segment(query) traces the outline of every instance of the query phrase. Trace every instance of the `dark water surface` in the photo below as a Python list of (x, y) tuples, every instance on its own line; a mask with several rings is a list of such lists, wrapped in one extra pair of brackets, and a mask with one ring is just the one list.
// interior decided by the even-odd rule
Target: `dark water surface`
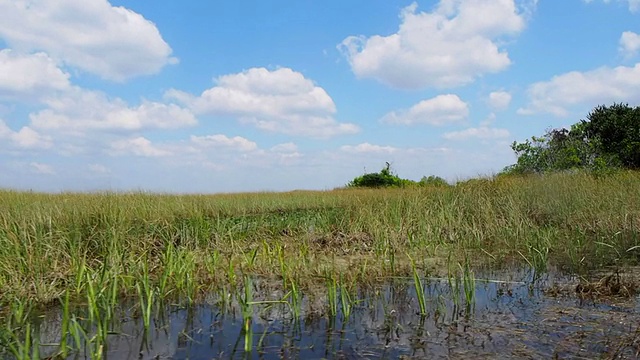
[[(431, 358), (435, 359), (498, 358), (548, 359), (553, 358), (637, 358), (640, 350), (640, 302), (639, 298), (623, 299), (580, 299), (572, 291), (574, 279), (550, 274), (532, 285), (530, 272), (523, 271), (476, 273), (475, 301), (467, 306), (462, 284), (456, 295), (455, 286), (446, 279), (424, 279), (424, 286), (427, 303), (427, 316), (422, 316), (412, 279), (394, 279), (377, 289), (359, 290), (351, 296), (354, 303), (350, 316), (346, 318), (339, 307), (337, 315), (332, 317), (327, 310), (327, 293), (303, 298), (300, 317), (294, 318), (291, 308), (285, 304), (254, 305), (249, 333), (244, 331), (242, 312), (236, 301), (222, 302), (219, 294), (213, 294), (199, 304), (191, 306), (164, 305), (153, 319), (148, 334), (144, 329), (135, 303), (122, 302), (119, 318), (109, 327), (114, 331), (108, 338), (105, 350), (107, 359), (272, 359), (290, 358), (311, 359), (372, 359)], [(39, 318), (35, 325), (40, 338), (42, 357), (57, 353), (56, 343), (60, 340), (61, 309), (53, 309)], [(254, 301), (282, 299), (282, 290), (267, 291), (259, 279), (254, 279)], [(558, 285), (569, 290), (550, 297), (548, 290)], [(74, 353), (69, 359), (90, 357), (87, 350)]]

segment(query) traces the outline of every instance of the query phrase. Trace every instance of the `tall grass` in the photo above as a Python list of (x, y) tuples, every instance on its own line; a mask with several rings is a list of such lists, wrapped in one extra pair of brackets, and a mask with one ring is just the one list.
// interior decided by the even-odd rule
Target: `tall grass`
[(140, 284), (142, 293), (153, 293), (156, 299), (176, 298), (192, 302), (206, 289), (226, 287), (233, 289), (245, 279), (237, 274), (280, 277), (285, 289), (295, 280), (296, 291), (307, 291), (326, 274), (343, 274), (342, 283), (382, 281), (389, 276), (413, 276), (412, 266), (405, 253), (415, 259), (446, 258), (447, 254), (455, 254), (454, 264), (471, 258), (470, 268), (482, 263), (498, 266), (511, 263), (526, 264), (542, 274), (550, 263), (578, 272), (606, 265), (637, 264), (640, 257), (640, 174), (636, 172), (622, 172), (599, 179), (581, 173), (523, 177), (502, 177), (464, 181), (454, 186), (378, 190), (358, 189), (312, 192), (205, 195), (177, 195), (134, 193), (72, 193), (48, 194), (0, 190), (0, 304), (6, 305), (16, 298), (43, 303), (61, 299), (69, 292), (72, 302), (79, 300), (113, 302), (111, 296), (136, 294), (136, 274), (142, 274), (146, 265), (149, 285)]

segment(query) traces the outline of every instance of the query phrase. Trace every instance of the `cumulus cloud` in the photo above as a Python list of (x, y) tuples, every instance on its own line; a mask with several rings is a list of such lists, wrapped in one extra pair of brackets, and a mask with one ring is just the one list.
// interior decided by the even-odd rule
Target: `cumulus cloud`
[(464, 121), (467, 117), (469, 113), (468, 105), (456, 95), (450, 94), (436, 96), (433, 98), (421, 101), (410, 108), (391, 112), (386, 115), (380, 120), (385, 123), (407, 125), (422, 124), (427, 124), (435, 126), (440, 126)]
[(67, 90), (70, 86), (69, 75), (60, 69), (52, 59), (47, 55), (43, 53), (39, 53), (28, 55), (17, 53), (10, 49), (0, 50), (0, 98), (28, 100), (33, 100), (31, 98), (39, 99), (52, 91)]
[(392, 87), (412, 89), (428, 87), (453, 87), (471, 83), (476, 78), (486, 73), (495, 73), (506, 69), (511, 63), (507, 52), (499, 48), (499, 42), (502, 37), (517, 34), (524, 29), (526, 10), (517, 8), (514, 0), (441, 0), (432, 12), (418, 12), (416, 2), (405, 8), (400, 13), (401, 24), (397, 33), (387, 36), (374, 35), (370, 37), (358, 36), (348, 36), (338, 47), (348, 60), (355, 75), (361, 78), (373, 78)]
[(111, 144), (111, 148), (109, 152), (112, 155), (133, 155), (143, 157), (159, 157), (171, 155), (171, 152), (160, 148), (152, 144), (151, 141), (143, 137), (135, 137), (137, 138), (124, 139), (113, 141)]
[(495, 111), (499, 111), (506, 110), (510, 104), (512, 97), (509, 92), (501, 91), (498, 91), (489, 93), (489, 104), (491, 108)]
[(191, 142), (199, 146), (207, 148), (218, 148), (235, 149), (239, 151), (246, 152), (256, 150), (258, 147), (256, 143), (240, 136), (230, 137), (220, 134), (215, 135), (201, 136), (191, 136)]
[(635, 33), (630, 31), (625, 31), (621, 36), (619, 43), (620, 43), (620, 51), (625, 57), (630, 58), (636, 56), (640, 50), (640, 34)]
[(0, 138), (6, 145), (7, 141), (12, 147), (23, 149), (46, 149), (52, 147), (52, 139), (48, 136), (44, 136), (27, 126), (22, 127), (19, 131), (14, 131), (10, 129), (4, 121), (0, 118)]
[(345, 145), (340, 147), (340, 151), (351, 153), (378, 153), (376, 154), (385, 153), (390, 154), (395, 152), (399, 149), (389, 146), (384, 146), (376, 145), (365, 142), (354, 146), (350, 145)]
[(528, 91), (529, 102), (527, 106), (518, 110), (518, 114), (527, 115), (538, 113), (549, 113), (559, 116), (567, 116), (569, 112), (568, 107), (576, 105), (584, 105), (605, 104), (615, 102), (640, 103), (640, 62), (632, 67), (619, 66), (614, 68), (604, 67), (585, 72), (571, 72), (556, 76), (550, 80), (536, 83), (529, 86)]
[(176, 100), (188, 105), (197, 114), (225, 115), (236, 117), (243, 123), (250, 124), (267, 131), (296, 135), (323, 138), (344, 134), (358, 133), (359, 129), (355, 124), (337, 122), (334, 118), (336, 110), (334, 102), (324, 89), (315, 85), (311, 80), (307, 79), (300, 73), (285, 67), (271, 71), (264, 68), (253, 68), (240, 73), (221, 76), (216, 81), (216, 86), (206, 90), (198, 97), (176, 90), (171, 90), (166, 93), (167, 98)]
[(104, 130), (111, 131), (116, 130), (133, 131), (153, 128), (166, 129), (171, 129), (196, 125), (197, 121), (191, 111), (174, 104), (166, 104), (148, 101), (144, 101), (138, 106), (130, 106), (124, 101), (118, 98), (110, 98), (102, 92), (85, 90), (74, 86), (72, 90), (58, 96), (51, 97), (44, 100), (47, 108), (30, 115), (34, 127), (41, 129), (54, 129), (67, 132), (83, 134), (86, 130)]
[(156, 26), (139, 14), (120, 6), (113, 6), (106, 0), (0, 0), (0, 36), (11, 47), (22, 52), (44, 51), (58, 61), (111, 80), (122, 81), (131, 77), (157, 73), (164, 65), (178, 61), (171, 56), (172, 50), (162, 38)]
[(36, 162), (32, 162), (28, 165), (30, 165), (32, 171), (38, 174), (52, 175), (56, 173), (55, 172), (54, 168), (50, 165)]
[(481, 139), (485, 140), (492, 139), (500, 139), (509, 137), (510, 135), (509, 131), (505, 129), (496, 128), (492, 128), (483, 126), (483, 127), (474, 128), (470, 128), (460, 131), (447, 132), (442, 137), (449, 140), (465, 140), (473, 138)]

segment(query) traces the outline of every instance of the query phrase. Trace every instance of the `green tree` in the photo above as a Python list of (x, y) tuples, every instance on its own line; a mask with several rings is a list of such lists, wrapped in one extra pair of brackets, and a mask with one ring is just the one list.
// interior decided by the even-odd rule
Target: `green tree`
[(596, 155), (608, 159), (613, 162), (618, 162), (622, 167), (636, 169), (640, 169), (640, 106), (633, 108), (626, 104), (615, 104), (608, 107), (602, 105), (597, 107), (589, 113), (586, 120), (582, 120), (581, 123), (584, 128), (585, 138), (591, 144)]
[(559, 129), (549, 129), (543, 136), (539, 137), (533, 136), (531, 139), (521, 143), (514, 142), (511, 146), (517, 157), (517, 163), (506, 168), (504, 172), (520, 174), (529, 173), (539, 173), (549, 171), (556, 171), (584, 167), (590, 162), (591, 151), (587, 142), (585, 142), (583, 125), (577, 123), (568, 130), (563, 128)]
[(618, 167), (632, 168), (636, 169), (640, 168), (640, 107), (632, 108), (625, 104), (615, 104), (608, 107), (603, 105), (597, 107), (589, 113), (586, 120), (582, 120), (575, 124), (569, 129), (548, 129), (542, 137), (535, 136), (521, 143), (514, 142), (511, 146), (517, 157), (517, 163), (506, 168), (503, 172), (509, 174), (538, 173), (579, 168), (587, 168), (600, 172)]

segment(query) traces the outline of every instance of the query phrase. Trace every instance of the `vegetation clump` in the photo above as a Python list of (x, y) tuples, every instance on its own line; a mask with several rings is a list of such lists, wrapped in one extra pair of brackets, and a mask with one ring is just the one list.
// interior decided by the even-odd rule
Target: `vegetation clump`
[(427, 177), (425, 175), (417, 184), (420, 186), (428, 186), (441, 187), (445, 187), (450, 186), (446, 180), (441, 177), (432, 175)]
[(398, 187), (423, 186), (433, 186), (440, 187), (449, 185), (446, 180), (440, 177), (432, 175), (427, 177), (426, 175), (418, 182), (411, 180), (401, 178), (391, 172), (390, 167), (390, 163), (387, 162), (385, 167), (378, 173), (368, 173), (357, 177), (348, 183), (347, 187), (358, 188), (356, 187), (375, 188)]
[(357, 177), (350, 182), (347, 186), (350, 187), (367, 187), (372, 188), (395, 187), (403, 187), (414, 183), (413, 181), (401, 178), (391, 172), (389, 163), (387, 162), (385, 167), (378, 173), (368, 173)]
[(544, 172), (583, 169), (589, 170), (598, 175), (621, 168), (628, 169), (640, 169), (640, 106), (633, 108), (626, 104), (615, 104), (611, 106), (598, 106), (589, 113), (586, 120), (581, 120), (567, 129), (563, 128), (547, 130), (543, 136), (532, 138), (521, 143), (514, 142), (511, 146), (517, 157), (517, 163), (504, 169), (503, 173), (510, 174), (544, 173)]

